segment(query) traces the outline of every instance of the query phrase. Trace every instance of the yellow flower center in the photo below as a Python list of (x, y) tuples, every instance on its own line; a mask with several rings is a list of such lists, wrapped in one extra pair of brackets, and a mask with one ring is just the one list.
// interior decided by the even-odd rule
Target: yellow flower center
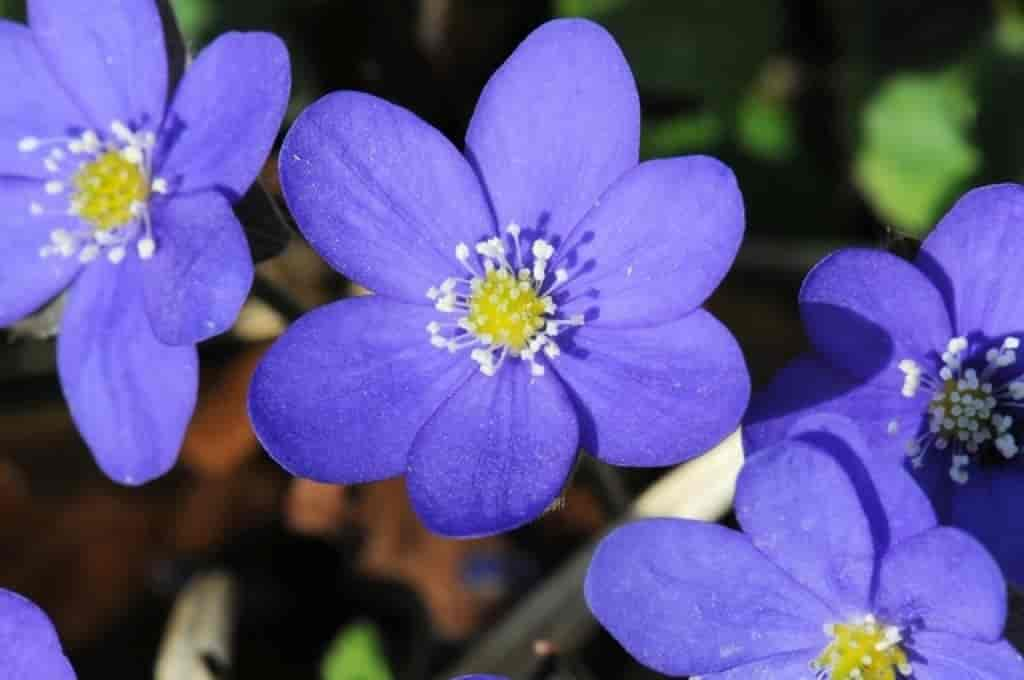
[(485, 336), (517, 352), (525, 348), (533, 336), (544, 328), (546, 307), (533, 286), (528, 270), (521, 270), (522, 275), (515, 277), (506, 269), (488, 271), (478, 287), (470, 296), (468, 320), (477, 336)]
[(827, 624), (824, 631), (833, 639), (812, 665), (814, 669), (827, 674), (823, 676), (831, 680), (894, 680), (898, 677), (909, 677), (913, 670), (901, 645), (902, 639), (897, 627), (881, 625), (870, 615), (858, 621), (841, 624)]
[(82, 166), (73, 178), (74, 194), (72, 202), (79, 217), (92, 225), (98, 231), (109, 231), (127, 224), (135, 219), (137, 207), (148, 199), (150, 188), (143, 168), (137, 163), (126, 159), (122, 153), (112, 150), (104, 153)]

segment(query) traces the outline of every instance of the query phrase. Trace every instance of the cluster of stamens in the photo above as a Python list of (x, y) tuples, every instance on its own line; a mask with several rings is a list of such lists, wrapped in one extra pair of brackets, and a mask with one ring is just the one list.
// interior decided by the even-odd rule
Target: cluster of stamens
[(141, 259), (151, 259), (156, 249), (148, 208), (150, 194), (167, 194), (168, 184), (163, 178), (153, 178), (152, 160), (156, 139), (152, 131), (136, 132), (120, 121), (113, 121), (108, 138), (103, 139), (92, 129), (75, 136), (45, 139), (26, 137), (17, 142), (19, 151), (26, 154), (40, 153), (45, 170), (54, 177), (44, 184), (48, 204), (54, 199), (62, 201), (54, 210), (42, 201), (32, 201), (28, 207), (32, 216), (61, 215), (77, 218), (83, 223), (80, 229), (55, 228), (50, 232), (49, 243), (40, 248), (40, 257), (77, 257), (83, 264), (92, 261), (105, 251), (108, 260), (116, 265), (126, 257), (128, 247), (133, 241)]
[[(898, 365), (904, 376), (902, 395), (913, 399), (921, 385), (933, 392), (928, 407), (929, 422), (926, 431), (907, 443), (907, 453), (916, 467), (920, 467), (930, 446), (940, 451), (949, 449), (952, 453), (949, 474), (953, 480), (962, 484), (969, 480), (968, 466), (985, 445), (990, 443), (1007, 461), (1018, 455), (1019, 449), (1011, 428), (1015, 420), (1006, 410), (1024, 405), (1024, 382), (1012, 381), (999, 385), (994, 382), (998, 372), (1015, 364), (1020, 339), (1007, 336), (999, 348), (990, 348), (985, 355), (986, 365), (980, 374), (973, 368), (964, 368), (969, 343), (965, 337), (952, 338), (941, 356), (943, 365), (936, 377), (925, 373), (916, 361), (904, 359)], [(894, 433), (899, 425), (893, 421), (889, 430)]]
[(545, 368), (538, 360), (540, 353), (553, 360), (561, 353), (554, 338), (567, 328), (584, 324), (582, 315), (556, 319), (558, 308), (551, 295), (569, 279), (566, 269), (548, 270), (554, 252), (553, 245), (542, 239), (534, 240), (528, 249), (533, 261), (528, 264), (520, 239), (521, 228), (513, 222), (505, 229), (513, 247), (510, 253), (503, 239), (495, 237), (477, 243), (472, 251), (466, 243), (458, 243), (454, 255), (467, 272), (469, 277), (449, 278), (426, 292), (439, 311), (459, 315), (456, 320), (448, 322), (431, 322), (427, 327), (432, 345), (453, 352), (471, 348), (470, 355), (485, 375), (493, 376), (509, 356), (529, 362), (533, 376), (544, 376)]
[(811, 663), (811, 668), (819, 680), (895, 680), (897, 676), (908, 677), (912, 674), (912, 667), (901, 645), (903, 640), (898, 627), (882, 625), (870, 614), (850, 622), (841, 624), (826, 624), (823, 631), (832, 639), (819, 657)]

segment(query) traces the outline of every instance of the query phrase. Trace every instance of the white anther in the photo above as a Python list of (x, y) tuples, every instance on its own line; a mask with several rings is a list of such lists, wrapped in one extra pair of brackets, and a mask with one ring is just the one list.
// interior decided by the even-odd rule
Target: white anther
[(118, 120), (114, 120), (111, 124), (110, 128), (115, 137), (123, 143), (130, 144), (135, 141), (135, 135), (124, 123)]
[(45, 183), (44, 187), (47, 194), (51, 195), (55, 195), (59, 194), (63, 192), (65, 187), (64, 183), (56, 180), (52, 180)]
[(154, 193), (161, 194), (167, 194), (169, 189), (168, 183), (166, 179), (158, 177), (152, 181), (151, 185), (151, 189)]
[(109, 261), (114, 264), (118, 264), (123, 261), (127, 253), (126, 249), (122, 246), (118, 246), (108, 250), (107, 255)]
[(444, 337), (437, 335), (433, 335), (430, 339), (431, 345), (439, 349), (445, 348), (447, 345), (447, 341)]
[(100, 252), (99, 246), (93, 243), (90, 243), (83, 248), (79, 254), (79, 260), (83, 263), (88, 263), (96, 259)]
[(133, 145), (125, 146), (121, 151), (121, 157), (128, 162), (137, 165), (141, 165), (144, 157), (140, 148)]
[(40, 216), (44, 214), (44, 207), (40, 203), (36, 202), (31, 202), (29, 206), (29, 211), (32, 216)]
[(431, 300), (437, 300), (440, 296), (440, 292), (438, 288), (434, 287), (430, 287), (426, 293), (426, 297)]
[(899, 430), (899, 421), (894, 419), (889, 421), (887, 425), (887, 430), (888, 434), (893, 435), (897, 434)]
[(153, 239), (148, 237), (145, 237), (138, 240), (137, 244), (137, 251), (140, 258), (146, 260), (152, 258), (155, 252), (156, 245)]
[(531, 251), (535, 258), (543, 260), (549, 260), (554, 253), (554, 248), (546, 240), (538, 239), (532, 243)]
[(431, 335), (435, 335), (440, 332), (441, 327), (439, 323), (435, 321), (431, 321), (433, 322), (428, 323), (426, 327), (427, 332), (431, 334)]
[(507, 233), (514, 237), (518, 237), (520, 235), (521, 231), (520, 225), (512, 221), (506, 228)]
[(460, 242), (455, 249), (455, 255), (458, 260), (463, 262), (467, 261), (470, 255), (470, 251), (468, 245)]
[(29, 153), (38, 149), (41, 143), (39, 139), (35, 137), (25, 137), (18, 141), (17, 147), (19, 152), (24, 153)]
[(542, 377), (545, 373), (545, 369), (543, 365), (536, 363), (531, 363), (531, 375), (535, 377)]

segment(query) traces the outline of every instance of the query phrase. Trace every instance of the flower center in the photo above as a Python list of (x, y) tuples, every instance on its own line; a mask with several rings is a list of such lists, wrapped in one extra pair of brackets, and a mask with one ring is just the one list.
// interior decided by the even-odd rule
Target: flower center
[(901, 645), (902, 640), (899, 628), (879, 624), (872, 615), (848, 623), (827, 624), (823, 630), (832, 639), (817, 659), (810, 664), (821, 680), (895, 680), (898, 676), (909, 677), (912, 672), (912, 667)]
[(127, 254), (127, 246), (134, 242), (140, 258), (149, 259), (156, 250), (147, 207), (152, 195), (168, 193), (167, 181), (152, 177), (151, 162), (156, 139), (154, 133), (134, 131), (119, 121), (114, 121), (107, 136), (103, 139), (96, 131), (88, 130), (78, 136), (47, 139), (28, 137), (19, 140), (19, 152), (40, 154), (43, 165), (53, 178), (44, 184), (45, 194), (29, 204), (29, 212), (36, 217), (59, 215), (77, 217), (81, 224), (79, 229), (55, 228), (50, 233), (50, 242), (39, 250), (41, 257), (77, 257), (83, 263), (92, 261), (104, 251), (111, 263), (120, 263)]
[(108, 151), (93, 161), (84, 164), (74, 177), (73, 184), (75, 192), (71, 202), (76, 205), (79, 217), (93, 225), (97, 230), (108, 231), (122, 226), (136, 218), (135, 205), (147, 201), (149, 193), (149, 186), (144, 173), (138, 165), (127, 160), (118, 151)]
[[(993, 448), (1006, 460), (1014, 458), (1020, 451), (1011, 429), (1015, 418), (1006, 412), (1024, 405), (1024, 382), (1000, 380), (1000, 371), (1014, 365), (1020, 340), (1009, 335), (999, 348), (991, 348), (985, 354), (986, 365), (979, 374), (975, 368), (965, 367), (964, 363), (969, 344), (965, 337), (952, 338), (941, 356), (943, 365), (936, 377), (925, 373), (916, 361), (905, 359), (898, 365), (904, 376), (902, 395), (912, 399), (921, 385), (931, 390), (932, 395), (927, 408), (928, 424), (923, 434), (907, 443), (907, 451), (915, 467), (921, 467), (929, 446), (941, 451), (949, 449), (953, 455), (949, 474), (955, 482), (964, 483), (969, 479), (968, 467), (972, 460), (978, 460), (985, 446)], [(890, 425), (890, 432), (894, 432), (898, 425), (894, 420)]]
[(545, 369), (538, 359), (541, 352), (550, 360), (560, 355), (560, 349), (554, 338), (566, 328), (584, 325), (582, 314), (565, 319), (557, 317), (558, 308), (551, 295), (569, 279), (568, 271), (560, 268), (551, 275), (547, 269), (555, 249), (543, 239), (533, 240), (529, 253), (533, 262), (527, 263), (520, 240), (520, 226), (512, 222), (505, 230), (513, 248), (509, 254), (505, 241), (497, 237), (478, 242), (474, 249), (478, 257), (473, 259), (469, 246), (461, 242), (455, 249), (455, 257), (469, 274), (467, 278), (448, 278), (438, 287), (431, 287), (426, 293), (440, 312), (459, 315), (455, 321), (430, 323), (427, 327), (432, 345), (454, 352), (471, 347), (470, 355), (485, 375), (494, 376), (508, 356), (529, 362), (533, 376), (544, 376)]

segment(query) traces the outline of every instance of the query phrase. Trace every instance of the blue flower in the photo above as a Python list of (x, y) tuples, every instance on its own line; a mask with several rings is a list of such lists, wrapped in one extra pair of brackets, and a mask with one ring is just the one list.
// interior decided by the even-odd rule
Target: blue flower
[(743, 203), (731, 171), (713, 158), (690, 157), (638, 163), (640, 114), (634, 81), (620, 50), (604, 29), (583, 20), (547, 23), (530, 35), (486, 85), (469, 128), (465, 157), (438, 132), (404, 109), (355, 91), (330, 94), (303, 113), (289, 133), (280, 156), (284, 195), (306, 239), (333, 267), (377, 294), (322, 307), (296, 322), (272, 348), (254, 375), (249, 410), (258, 435), (272, 457), (293, 474), (326, 482), (353, 483), (405, 475), (413, 505), (429, 529), (451, 536), (483, 535), (510, 529), (536, 518), (559, 495), (580, 446), (608, 463), (665, 466), (704, 452), (734, 429), (748, 399), (749, 381), (741, 353), (729, 332), (700, 306), (730, 267), (743, 232)]
[(30, 601), (14, 592), (0, 589), (0, 669), (5, 680), (75, 680), (76, 675), (63, 651), (55, 629), (46, 614)]
[(789, 365), (752, 404), (745, 431), (751, 451), (777, 441), (789, 424), (806, 412), (833, 411), (860, 421), (871, 446), (887, 451), (890, 465), (908, 464), (931, 498), (941, 521), (962, 527), (977, 537), (997, 558), (1011, 581), (1024, 583), (1024, 514), (1020, 500), (1024, 488), (1019, 418), (1024, 406), (1024, 366), (1016, 357), (1024, 333), (1024, 301), (1018, 276), (1024, 256), (1024, 188), (1016, 184), (983, 187), (967, 193), (936, 226), (913, 263), (882, 251), (851, 249), (834, 253), (810, 272), (800, 292), (801, 313), (815, 352)]
[(57, 350), (61, 383), (74, 420), (103, 470), (115, 481), (137, 485), (162, 474), (174, 463), (197, 397), (196, 343), (229, 329), (248, 293), (254, 272), (248, 246), (230, 205), (250, 187), (268, 154), (283, 117), (290, 86), (289, 60), (283, 44), (274, 36), (258, 33), (223, 35), (195, 59), (168, 104), (168, 68), (160, 16), (153, 0), (28, 0), (29, 27), (0, 20), (0, 76), (5, 92), (0, 101), (0, 211), (3, 215), (4, 263), (0, 270), (0, 328), (17, 321), (66, 289), (67, 299)]
[(705, 680), (893, 680), (910, 676), (915, 680), (1019, 680), (1024, 677), (1024, 661), (1002, 637), (1008, 592), (998, 566), (981, 545), (961, 530), (937, 526), (927, 498), (906, 472), (878, 464), (879, 453), (868, 448), (851, 421), (828, 415), (799, 422), (789, 438), (749, 459), (738, 479), (735, 510), (745, 534), (717, 525), (678, 519), (646, 519), (616, 530), (599, 545), (586, 578), (585, 596), (598, 621), (641, 663), (669, 675), (700, 675)]

